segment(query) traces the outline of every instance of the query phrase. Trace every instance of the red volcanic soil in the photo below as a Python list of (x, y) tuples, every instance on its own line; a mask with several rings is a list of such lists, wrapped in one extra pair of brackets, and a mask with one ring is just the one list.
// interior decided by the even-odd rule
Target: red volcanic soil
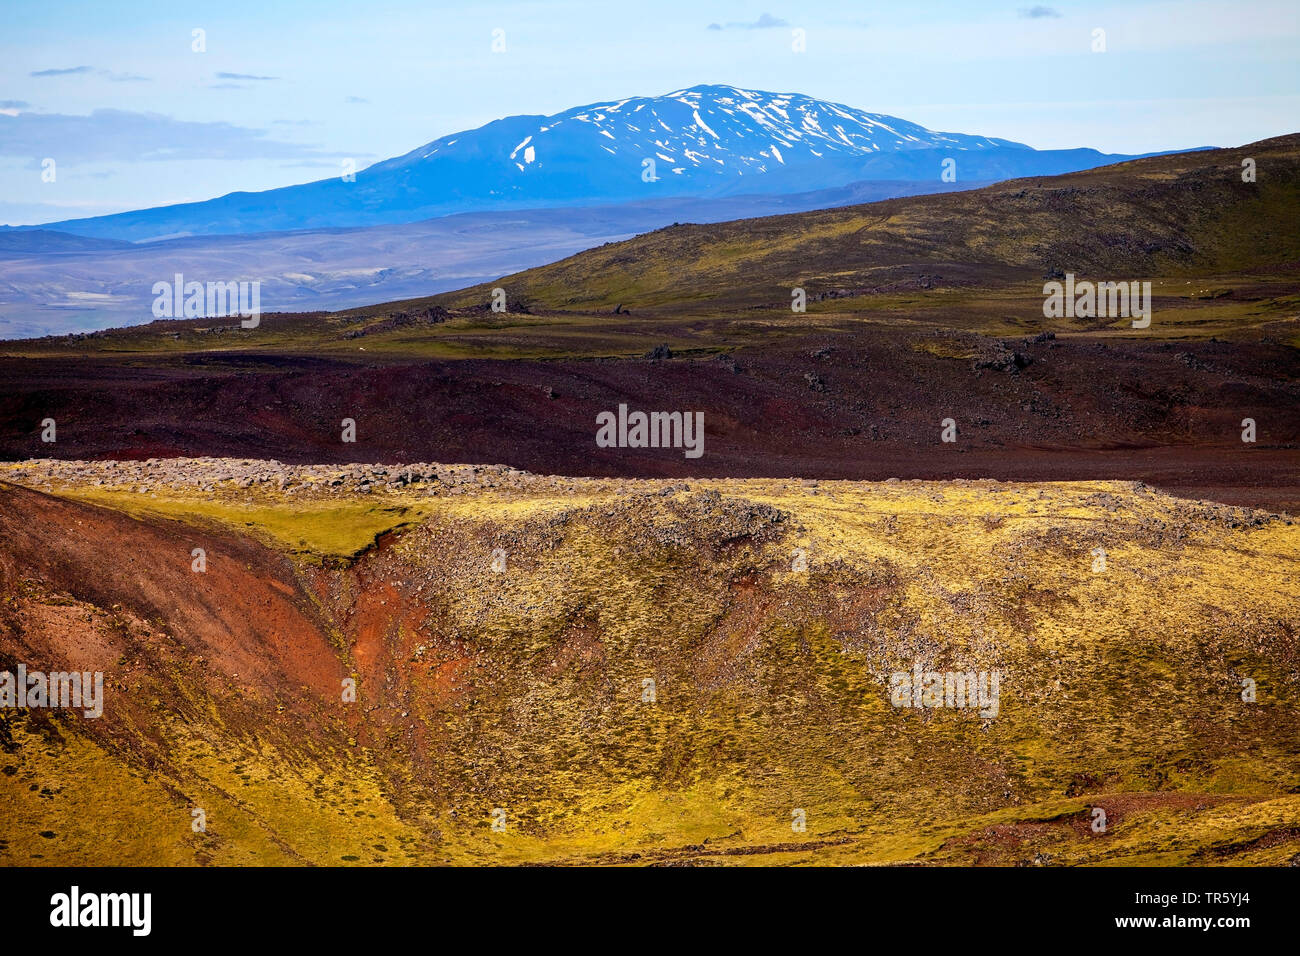
[[(1076, 338), (995, 342), (873, 329), (868, 333), (805, 338), (722, 356), (665, 359), (392, 361), (372, 364), (262, 353), (205, 353), (170, 359), (0, 359), (0, 456), (6, 459), (203, 456), (275, 459), (287, 462), (428, 461), (506, 464), (540, 473), (624, 477), (995, 478), (1007, 480), (1135, 479), (1178, 494), (1274, 509), (1300, 510), (1300, 354), (1275, 342), (1149, 342)], [(703, 458), (687, 459), (680, 449), (597, 448), (595, 416), (622, 403), (637, 411), (703, 411), (706, 437)], [(40, 421), (48, 417), (58, 421), (58, 444), (40, 442)], [(957, 422), (958, 441), (941, 443), (941, 421)], [(341, 421), (356, 421), (356, 443), (341, 442)], [(1257, 442), (1240, 440), (1244, 418), (1256, 421)], [(976, 358), (950, 358), (954, 347), (975, 349)]]
[[(237, 688), (266, 699), (277, 699), (288, 689), (334, 698), (346, 673), (320, 619), (302, 593), (290, 560), (248, 539), (162, 520), (141, 521), (114, 511), (73, 502), (12, 485), (0, 484), (0, 593), (22, 594), (21, 581), (92, 607), (119, 612), (119, 618), (151, 633), (147, 642), (229, 678)], [(72, 615), (58, 627), (43, 627), (38, 620), (8, 621), (14, 638), (27, 645), (33, 659), (91, 661), (104, 671), (138, 641), (127, 641), (121, 627), (97, 628), (84, 613)], [(191, 555), (196, 547), (206, 551), (207, 572), (195, 573)]]

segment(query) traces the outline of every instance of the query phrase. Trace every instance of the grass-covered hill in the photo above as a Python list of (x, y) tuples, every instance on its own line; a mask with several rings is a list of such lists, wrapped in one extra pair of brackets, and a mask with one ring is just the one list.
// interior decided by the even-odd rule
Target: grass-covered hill
[[(242, 486), (236, 462), (168, 466), (47, 463), (10, 468), (0, 495), (0, 666), (74, 666), (106, 672), (105, 716), (95, 721), (62, 712), (0, 710), (0, 863), (687, 863), (1282, 864), (1300, 859), (1300, 643), (1300, 525), (1256, 511), (1173, 499), (1129, 483), (626, 481), (538, 478), (495, 468), (284, 469), (285, 480)], [(923, 669), (1001, 672), (998, 714), (893, 706), (891, 674)], [(207, 572), (192, 571), (192, 548), (206, 548)], [(346, 678), (357, 680), (356, 703), (341, 700)], [(192, 829), (193, 809), (206, 811), (206, 831)]]
[[(864, 205), (706, 225), (679, 225), (590, 250), (546, 266), (436, 298), (443, 306), (466, 307), (487, 302), (495, 285), (519, 301), (546, 308), (585, 310), (672, 306), (682, 308), (789, 303), (792, 287), (805, 287), (810, 297), (826, 292), (888, 290), (899, 285), (921, 288), (1038, 282), (1059, 272), (1110, 280), (1152, 279), (1258, 270), (1300, 260), (1300, 135), (1289, 135), (1233, 149), (1201, 151), (1146, 158), (1064, 175), (1008, 181), (977, 190), (891, 200)], [(1255, 182), (1242, 181), (1244, 159), (1254, 160)]]

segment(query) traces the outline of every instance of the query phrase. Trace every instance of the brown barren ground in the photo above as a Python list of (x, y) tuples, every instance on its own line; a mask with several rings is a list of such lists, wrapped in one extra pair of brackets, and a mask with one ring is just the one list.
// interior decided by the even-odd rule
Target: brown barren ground
[[(711, 357), (688, 355), (667, 359), (357, 361), (236, 352), (142, 362), (125, 358), (0, 359), (0, 456), (11, 458), (245, 457), (295, 462), (404, 462), (430, 460), (506, 464), (537, 473), (639, 477), (990, 478), (1017, 480), (1136, 479), (1188, 497), (1300, 512), (1300, 350), (1270, 341), (994, 340), (955, 333), (921, 333), (875, 325)], [(596, 448), (596, 416), (623, 403), (631, 410), (704, 412), (704, 457), (689, 460), (679, 449)], [(40, 422), (49, 416), (58, 422), (58, 443), (40, 441)], [(941, 443), (941, 421), (957, 422), (958, 442)], [(355, 445), (340, 440), (344, 418), (357, 421)], [(1256, 421), (1257, 442), (1242, 442), (1242, 420)]]

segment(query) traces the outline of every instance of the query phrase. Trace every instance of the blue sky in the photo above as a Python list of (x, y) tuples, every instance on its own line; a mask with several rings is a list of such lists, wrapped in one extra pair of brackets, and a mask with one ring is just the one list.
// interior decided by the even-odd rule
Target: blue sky
[[(983, 2), (838, 3), (834, 2), (583, 2), (564, 0), (460, 3), (336, 0), (167, 2), (47, 0), (6, 4), (0, 42), (0, 223), (44, 222), (286, 185), (336, 175), (345, 157), (361, 168), (444, 135), (514, 113), (553, 113), (585, 103), (712, 83), (807, 94), (915, 121), (933, 129), (999, 136), (1045, 149), (1081, 146), (1128, 153), (1206, 145), (1235, 145), (1300, 129), (1300, 4), (1293, 0), (1169, 0), (1065, 3)], [(805, 30), (807, 52), (792, 51), (792, 30)], [(1106, 53), (1091, 52), (1096, 28), (1105, 30)], [(493, 30), (504, 30), (505, 53), (492, 53)], [(205, 30), (206, 52), (192, 51), (194, 29)], [(55, 160), (54, 182), (42, 182), (42, 160)]]

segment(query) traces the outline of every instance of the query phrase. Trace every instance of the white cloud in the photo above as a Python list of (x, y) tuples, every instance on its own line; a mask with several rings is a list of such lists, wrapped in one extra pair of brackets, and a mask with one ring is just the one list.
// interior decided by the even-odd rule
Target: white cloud
[(0, 112), (0, 156), (56, 158), (62, 164), (114, 161), (156, 161), (206, 159), (321, 159), (355, 155), (324, 151), (317, 147), (267, 138), (266, 131), (232, 125), (224, 122), (195, 122), (179, 120), (160, 114), (100, 108), (87, 116), (72, 115)]

